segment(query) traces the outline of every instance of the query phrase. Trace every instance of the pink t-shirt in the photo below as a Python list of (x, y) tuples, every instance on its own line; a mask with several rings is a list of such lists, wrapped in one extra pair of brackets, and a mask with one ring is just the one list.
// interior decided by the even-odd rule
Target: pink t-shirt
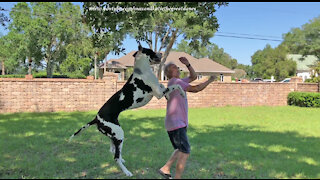
[[(167, 131), (171, 131), (184, 127), (188, 126), (188, 105), (187, 98), (183, 98), (180, 94), (178, 90), (174, 90), (170, 95), (170, 99), (167, 103), (167, 107), (165, 125)], [(175, 78), (170, 79), (168, 83), (168, 87), (175, 84), (179, 84), (185, 92), (188, 86), (190, 86), (189, 82), (189, 78), (188, 77), (183, 79)]]

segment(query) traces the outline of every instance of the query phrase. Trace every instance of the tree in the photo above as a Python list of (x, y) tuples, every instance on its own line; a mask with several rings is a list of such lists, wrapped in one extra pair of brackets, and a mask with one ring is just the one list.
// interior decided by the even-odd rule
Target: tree
[[(103, 63), (101, 60), (107, 59), (107, 55), (111, 52), (114, 52), (114, 54), (119, 54), (119, 51), (123, 51), (124, 50), (120, 48), (118, 48), (122, 46), (122, 42), (125, 36), (125, 33), (123, 28), (121, 31), (115, 32), (106, 33), (102, 32), (94, 32), (91, 39), (92, 40), (92, 44), (95, 55), (95, 61), (94, 65), (95, 69), (95, 72), (97, 72), (97, 64)], [(104, 73), (106, 72), (106, 62), (104, 62)], [(95, 78), (97, 78), (96, 75), (95, 73)]]
[[(124, 14), (118, 15), (114, 15), (113, 11), (106, 11), (102, 9), (92, 10), (89, 8), (96, 7), (101, 7), (105, 3), (93, 2), (84, 2), (84, 9), (83, 22), (89, 27), (92, 34), (91, 36), (92, 44), (95, 54), (94, 61), (95, 73), (97, 70), (97, 64), (103, 61), (98, 61), (100, 60), (107, 59), (107, 55), (111, 52), (115, 54), (119, 54), (119, 53), (124, 51), (124, 48), (121, 48), (123, 39), (124, 39), (127, 33), (127, 29), (131, 29), (127, 24), (125, 27), (123, 21), (127, 21), (127, 16)], [(106, 72), (106, 63), (104, 67), (104, 72)]]
[(319, 88), (320, 86), (320, 61), (319, 61), (315, 62), (315, 63), (312, 68), (313, 70), (313, 72), (311, 78), (312, 78), (311, 81), (312, 82), (318, 83)]
[[(29, 61), (29, 65), (34, 60), (38, 65), (44, 58), (47, 72), (47, 77), (52, 77), (54, 68), (59, 72), (59, 66), (66, 58), (66, 46), (70, 43), (77, 40), (79, 32), (81, 31), (81, 27), (82, 21), (80, 7), (76, 6), (69, 2), (60, 3), (50, 2), (31, 2), (29, 7), (28, 3), (21, 2), (16, 4), (12, 11), (11, 10), (10, 15), (14, 21), (10, 25), (11, 30), (24, 35), (26, 42), (19, 45), (24, 50), (25, 56)], [(31, 71), (29, 67), (29, 74)]]
[[(138, 41), (146, 41), (150, 48), (157, 52), (166, 47), (164, 55), (159, 67), (158, 76), (160, 78), (160, 73), (168, 55), (174, 43), (179, 36), (182, 35), (184, 39), (191, 40), (189, 46), (197, 49), (210, 43), (209, 40), (214, 34), (218, 27), (217, 19), (214, 15), (217, 6), (228, 5), (224, 2), (151, 2), (147, 3), (143, 2), (136, 3), (128, 2), (114, 2), (98, 3), (84, 3), (84, 10), (87, 21), (99, 31), (104, 31), (108, 33), (113, 32), (118, 32), (124, 29)], [(136, 7), (150, 9), (158, 8), (158, 10), (130, 10), (130, 8)], [(185, 11), (180, 8), (193, 8), (193, 11)], [(170, 10), (163, 7), (176, 8), (175, 12)], [(157, 51), (158, 42), (162, 43)], [(129, 8), (120, 10), (122, 9), (119, 8)]]
[(281, 80), (285, 78), (290, 76), (294, 76), (296, 71), (296, 63), (293, 61), (286, 58), (287, 54), (287, 50), (285, 46), (279, 46), (274, 49), (268, 44), (267, 44), (265, 48), (263, 50), (259, 50), (256, 52), (254, 54), (251, 58), (252, 66), (254, 77), (259, 77), (267, 79), (270, 79), (272, 75), (273, 76), (274, 76), (276, 80)]
[(59, 3), (46, 2), (42, 3), (39, 2), (35, 3), (31, 3), (34, 11), (40, 17), (36, 19), (39, 25), (39, 30), (41, 33), (41, 37), (40, 44), (43, 50), (42, 54), (44, 58), (47, 65), (47, 76), (52, 77), (54, 67), (58, 68), (63, 61), (66, 57), (66, 46), (70, 43), (77, 39), (78, 34), (81, 30), (81, 24), (82, 22), (80, 8), (79, 6), (74, 6), (71, 2)]
[(0, 56), (2, 64), (2, 73), (4, 76), (5, 72), (10, 73), (14, 73), (23, 74), (26, 72), (25, 57), (25, 50), (21, 44), (25, 43), (25, 39), (23, 34), (19, 34), (13, 31), (9, 31), (9, 33), (5, 36), (1, 37), (0, 44)]
[(35, 63), (39, 65), (41, 60), (41, 49), (38, 44), (39, 38), (39, 33), (36, 22), (32, 18), (31, 9), (25, 1), (20, 3), (16, 4), (10, 13), (10, 15), (13, 20), (9, 27), (10, 31), (11, 38), (14, 39), (18, 46), (19, 57), (15, 57), (17, 61), (24, 62), (26, 58), (28, 61), (28, 73), (30, 76), (32, 69), (32, 62), (34, 58)]
[(301, 28), (295, 28), (291, 30), (291, 31), (285, 34), (284, 35), (284, 40), (282, 44), (287, 46), (289, 48), (289, 52), (298, 54), (307, 55), (313, 55), (317, 56), (320, 61), (320, 34), (319, 36), (320, 28), (320, 15), (319, 17), (315, 18), (308, 23), (304, 24)]
[(92, 53), (92, 51), (88, 52), (86, 52), (86, 45), (90, 45), (91, 43), (81, 43), (77, 44), (71, 44), (67, 45), (66, 49), (67, 53), (67, 57), (66, 60), (61, 63), (60, 68), (62, 73), (67, 75), (70, 77), (77, 77), (85, 75), (89, 75), (89, 72), (91, 68), (92, 60), (90, 57)]
[[(318, 61), (313, 65), (312, 65), (311, 69), (316, 72), (320, 75), (319, 68), (320, 70), (320, 33), (319, 35), (320, 29), (320, 16), (316, 18), (315, 18), (308, 23), (304, 24), (301, 28), (296, 28), (292, 29), (289, 33), (284, 34), (284, 40), (282, 44), (283, 46), (287, 46), (289, 50), (290, 53), (295, 54), (300, 54), (304, 56), (304, 57), (308, 55), (315, 55), (318, 59)], [(313, 75), (314, 82), (319, 82), (318, 78)]]
[(5, 11), (4, 10), (0, 5), (0, 21), (1, 26), (6, 27), (6, 23), (11, 21), (10, 20), (4, 13), (1, 12), (1, 11)]
[(235, 73), (232, 75), (232, 79), (233, 78), (241, 79), (246, 78), (247, 72), (246, 74), (245, 70), (241, 69), (234, 69)]
[(239, 68), (245, 70), (244, 67), (245, 66), (240, 66), (240, 64), (238, 64), (237, 60), (232, 58), (228, 53), (224, 52), (224, 50), (223, 48), (219, 48), (218, 45), (214, 44), (210, 44), (204, 47), (200, 47), (197, 49), (195, 49), (189, 46), (187, 41), (183, 40), (178, 44), (177, 49), (173, 49), (176, 51), (180, 51), (185, 52), (197, 58), (207, 58), (211, 59), (216, 62), (227, 67), (231, 69)]
[(252, 66), (248, 65), (238, 64), (237, 67), (237, 69), (241, 69), (245, 71), (246, 73), (246, 78), (248, 79), (252, 79), (254, 75), (253, 73)]
[[(193, 57), (200, 58), (205, 58), (206, 56), (208, 59), (213, 49), (213, 46), (215, 46), (215, 44), (211, 44), (206, 46), (207, 47), (200, 47), (197, 49), (192, 48), (187, 41), (183, 40), (178, 44), (176, 49), (172, 49), (172, 50), (177, 51), (185, 52), (193, 56)], [(216, 61), (216, 59), (213, 60)]]
[(9, 55), (8, 50), (9, 48), (8, 47), (7, 40), (5, 36), (4, 36), (0, 38), (0, 58), (1, 64), (2, 70), (1, 68), (2, 74), (3, 75), (5, 75), (5, 62), (7, 59)]

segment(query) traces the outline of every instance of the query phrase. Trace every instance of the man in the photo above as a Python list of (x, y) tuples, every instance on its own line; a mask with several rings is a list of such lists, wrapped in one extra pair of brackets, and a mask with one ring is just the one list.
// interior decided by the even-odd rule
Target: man
[[(180, 179), (185, 167), (185, 165), (190, 153), (190, 147), (187, 135), (188, 119), (188, 105), (187, 98), (183, 98), (177, 91), (173, 91), (170, 95), (170, 99), (167, 103), (167, 107), (165, 125), (167, 131), (171, 142), (175, 150), (169, 159), (164, 166), (159, 169), (159, 173), (164, 177), (168, 179), (171, 179), (170, 169), (173, 163), (177, 160), (176, 166), (176, 170), (175, 179)], [(188, 60), (184, 57), (179, 57), (180, 62), (187, 66), (190, 73), (190, 76), (186, 78), (180, 79), (180, 71), (176, 65), (171, 63), (165, 66), (165, 75), (169, 78), (168, 86), (176, 84), (180, 85), (184, 91), (189, 92), (195, 93), (201, 91), (205, 88), (212, 82), (213, 82), (216, 76), (211, 76), (207, 81), (202, 83), (195, 86), (189, 85), (192, 81), (196, 80), (197, 76), (194, 70)]]

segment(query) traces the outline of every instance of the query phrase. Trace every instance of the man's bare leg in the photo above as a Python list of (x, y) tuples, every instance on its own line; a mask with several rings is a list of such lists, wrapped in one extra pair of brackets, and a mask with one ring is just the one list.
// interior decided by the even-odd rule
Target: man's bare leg
[(170, 171), (171, 167), (173, 164), (178, 158), (179, 151), (177, 148), (172, 154), (170, 158), (162, 168), (160, 168), (161, 171), (166, 174), (170, 174)]
[(179, 151), (178, 154), (178, 156), (176, 166), (176, 170), (175, 179), (181, 179), (181, 177), (185, 167), (187, 159), (189, 156), (189, 154), (185, 153)]

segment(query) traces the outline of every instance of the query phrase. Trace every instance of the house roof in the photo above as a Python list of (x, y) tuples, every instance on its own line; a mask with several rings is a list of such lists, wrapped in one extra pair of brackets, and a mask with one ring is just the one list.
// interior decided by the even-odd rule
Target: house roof
[[(107, 68), (116, 69), (127, 69), (127, 66), (123, 65), (121, 62), (117, 61), (114, 59), (110, 59), (109, 61), (108, 59), (106, 66)], [(100, 63), (99, 68), (104, 68), (104, 63), (102, 64), (101, 65)]]
[[(184, 52), (181, 52), (171, 51), (168, 56), (166, 61), (165, 64), (172, 63), (173, 63), (179, 67), (182, 71), (188, 72), (188, 71), (187, 67), (180, 62), (179, 58), (182, 57), (186, 57), (189, 61), (189, 62), (192, 66), (194, 68), (195, 72), (208, 73), (213, 73), (211, 72), (220, 73), (233, 73), (235, 72), (226, 67), (210, 59), (206, 58), (197, 59), (189, 54)], [(121, 58), (112, 60), (121, 64), (128, 67), (129, 66), (134, 66), (134, 58), (132, 55), (137, 51), (131, 51), (131, 52)], [(103, 68), (103, 64), (99, 66)], [(160, 53), (164, 54), (164, 51)], [(110, 59), (108, 62), (111, 61)]]
[(302, 55), (298, 54), (289, 54), (288, 53), (287, 58), (291, 59), (297, 63), (297, 71), (308, 71), (312, 68), (309, 67), (311, 66), (319, 59), (316, 56), (312, 55), (307, 55), (306, 57), (302, 57)]
[(127, 66), (129, 66), (133, 67), (134, 65), (134, 59), (133, 54), (137, 51), (131, 51), (131, 52), (122, 57), (118, 59), (114, 59), (113, 61), (119, 62), (125, 66), (129, 67)]
[(246, 76), (247, 74), (245, 70), (241, 69), (234, 69), (235, 73), (236, 73), (242, 76)]

